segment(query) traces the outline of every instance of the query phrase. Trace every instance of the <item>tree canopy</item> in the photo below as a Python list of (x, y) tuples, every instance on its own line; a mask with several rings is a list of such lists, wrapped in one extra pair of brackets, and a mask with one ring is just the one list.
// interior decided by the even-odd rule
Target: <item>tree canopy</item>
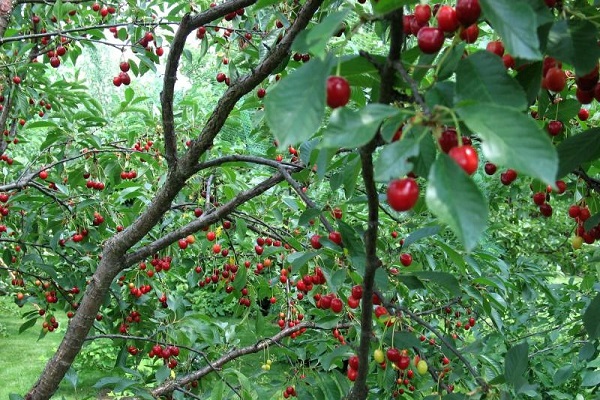
[[(135, 1), (121, 2), (0, 0), (0, 111), (2, 183), (0, 187), (0, 291), (23, 309), (21, 330), (38, 329), (41, 337), (62, 335), (61, 345), (28, 392), (11, 394), (11, 399), (47, 399), (89, 362), (95, 348), (107, 370), (95, 387), (138, 398), (473, 399), (594, 399), (600, 387), (600, 260), (595, 241), (600, 239), (600, 112), (598, 0), (461, 0), (437, 3), (406, 0), (321, 0)], [(256, 369), (243, 364), (261, 359)]]

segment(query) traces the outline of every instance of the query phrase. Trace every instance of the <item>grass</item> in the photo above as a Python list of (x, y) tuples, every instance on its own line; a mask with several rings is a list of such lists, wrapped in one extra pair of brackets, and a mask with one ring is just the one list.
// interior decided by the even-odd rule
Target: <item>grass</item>
[[(37, 341), (41, 327), (41, 317), (35, 326), (19, 334), (19, 327), (26, 321), (21, 318), (22, 314), (33, 309), (31, 306), (17, 307), (12, 298), (0, 296), (0, 343), (2, 344), (0, 354), (0, 364), (2, 368), (0, 372), (0, 399), (8, 399), (11, 393), (25, 394), (36, 381), (47, 362), (55, 352), (64, 334), (67, 323), (65, 315), (56, 315), (59, 322), (59, 330), (47, 335), (41, 340)], [(96, 390), (92, 388), (95, 383), (104, 374), (94, 371), (84, 371), (79, 373), (78, 389), (76, 390), (66, 381), (62, 382), (58, 391), (53, 398), (71, 400), (82, 400), (96, 397)]]
[[(30, 304), (20, 308), (14, 303), (12, 297), (0, 296), (0, 342), (2, 351), (0, 351), (0, 383), (0, 399), (8, 399), (12, 392), (23, 396), (36, 381), (48, 361), (57, 349), (64, 334), (67, 324), (67, 319), (63, 312), (55, 315), (59, 323), (59, 330), (48, 334), (42, 339), (38, 340), (42, 321), (41, 317), (34, 326), (19, 334), (19, 328), (25, 321), (21, 315), (34, 309)], [(286, 372), (290, 366), (286, 361), (285, 357), (277, 357), (277, 347), (270, 349), (271, 356), (274, 360), (271, 371), (266, 373), (260, 369), (267, 355), (263, 352), (252, 354), (232, 362), (231, 366), (237, 369), (258, 384), (273, 384), (276, 380), (283, 388), (286, 384), (285, 379)], [(78, 381), (77, 390), (65, 379), (52, 399), (78, 400), (106, 398), (98, 393), (92, 386), (101, 378), (112, 374), (99, 368), (92, 369), (88, 367), (78, 369)], [(257, 339), (255, 332), (236, 332), (240, 342), (238, 346), (242, 347), (254, 343)], [(263, 335), (268, 336), (278, 331), (278, 327), (271, 323), (265, 323)], [(234, 322), (239, 320), (233, 318), (221, 318), (222, 321)], [(228, 379), (235, 383), (237, 377), (229, 375)]]

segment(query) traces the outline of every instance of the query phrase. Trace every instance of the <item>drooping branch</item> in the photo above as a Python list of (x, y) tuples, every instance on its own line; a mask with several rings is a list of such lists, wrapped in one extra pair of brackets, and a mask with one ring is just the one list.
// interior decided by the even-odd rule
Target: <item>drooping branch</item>
[(152, 391), (152, 396), (157, 397), (167, 395), (173, 392), (176, 387), (185, 385), (201, 378), (212, 372), (216, 368), (220, 368), (227, 363), (231, 361), (246, 355), (256, 353), (263, 350), (272, 345), (276, 345), (284, 338), (302, 329), (322, 329), (313, 322), (308, 321), (304, 321), (292, 327), (287, 327), (271, 337), (263, 339), (251, 345), (230, 351), (208, 365), (179, 379), (168, 381), (159, 386)]
[(220, 207), (209, 213), (205, 213), (199, 218), (178, 229), (173, 231), (153, 242), (126, 256), (123, 265), (124, 268), (132, 265), (167, 247), (181, 238), (185, 237), (198, 231), (205, 227), (217, 222), (226, 216), (242, 204), (253, 198), (258, 196), (284, 180), (282, 174), (276, 174), (248, 190), (240, 193), (231, 200)]
[[(280, 167), (280, 170), (283, 175), (288, 183), (308, 207), (314, 209), (319, 209), (315, 203), (304, 193), (298, 183), (290, 174), (286, 169)], [(333, 226), (329, 222), (324, 215), (320, 214), (319, 218), (321, 222), (329, 232), (333, 232), (334, 230)]]
[(484, 393), (488, 393), (490, 389), (489, 385), (481, 375), (477, 373), (477, 372), (470, 363), (448, 340), (439, 330), (405, 307), (401, 306), (397, 308), (417, 323), (430, 331), (463, 363), (469, 372), (476, 380)]
[(161, 95), (163, 134), (165, 142), (165, 157), (170, 168), (174, 168), (177, 158), (177, 144), (173, 111), (174, 91), (179, 63), (182, 54), (185, 46), (186, 40), (190, 33), (199, 27), (224, 16), (229, 13), (253, 4), (257, 0), (235, 0), (225, 2), (215, 7), (212, 7), (194, 17), (188, 14), (183, 17), (172, 42), (168, 58), (166, 63), (162, 94)]

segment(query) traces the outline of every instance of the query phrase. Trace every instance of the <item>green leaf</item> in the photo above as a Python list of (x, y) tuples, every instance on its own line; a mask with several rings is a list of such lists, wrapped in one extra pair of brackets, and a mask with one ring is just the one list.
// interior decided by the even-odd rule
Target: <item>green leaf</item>
[(19, 334), (30, 328), (34, 326), (38, 318), (33, 318), (23, 323), (19, 328)]
[(583, 387), (594, 387), (600, 385), (600, 370), (587, 370), (583, 375), (581, 385)]
[(419, 271), (412, 273), (417, 277), (423, 282), (427, 283), (429, 281), (437, 284), (445, 288), (449, 291), (452, 296), (459, 296), (462, 292), (458, 281), (455, 276), (451, 274), (446, 272), (430, 271)]
[(13, 393), (12, 393), (10, 394), (9, 395), (9, 400), (22, 400), (24, 399), (21, 395)]
[(444, 80), (452, 76), (456, 70), (461, 60), (464, 55), (466, 44), (465, 42), (461, 42), (456, 45), (451, 47), (446, 48), (446, 49), (440, 58), (442, 60), (440, 66), (438, 74), (438, 81)]
[(432, 226), (428, 226), (412, 231), (405, 239), (402, 248), (405, 249), (412, 244), (424, 238), (436, 235), (440, 232), (441, 227), (437, 225)]
[(441, 154), (432, 167), (429, 176), (429, 182), (426, 193), (426, 202), (429, 209), (435, 215), (455, 233), (467, 251), (473, 249), (487, 225), (488, 212), (487, 201), (471, 178), (446, 154)]
[(571, 376), (573, 372), (573, 365), (569, 364), (562, 367), (557, 370), (554, 374), (553, 378), (553, 382), (555, 386), (559, 386), (563, 384), (568, 381), (568, 380)]
[[(326, 81), (329, 74), (330, 64), (314, 57), (310, 62), (303, 65), (278, 83), (265, 98), (265, 115), (267, 123), (282, 147), (308, 140), (319, 128), (325, 112), (325, 97)], [(307, 92), (306, 88), (311, 88)]]
[(332, 36), (340, 30), (342, 23), (351, 9), (343, 9), (343, 10), (331, 13), (324, 18), (320, 23), (313, 27), (300, 33), (296, 38), (293, 44), (293, 50), (302, 53), (310, 53), (316, 56), (322, 56), (325, 52), (327, 43)]
[(586, 330), (591, 339), (595, 339), (600, 337), (600, 292), (592, 301), (586, 310), (583, 316), (583, 323)]
[(575, 170), (581, 165), (596, 160), (600, 157), (600, 128), (593, 128), (576, 135), (569, 137), (560, 143), (557, 148), (559, 159), (559, 166), (557, 178), (561, 178)]
[(372, 0), (371, 3), (374, 11), (379, 14), (386, 14), (397, 9), (401, 8), (401, 7), (418, 3), (418, 0), (382, 0), (374, 1)]
[(258, 0), (255, 5), (254, 8), (254, 10), (258, 10), (281, 2), (284, 0)]
[(578, 19), (567, 20), (561, 19), (553, 24), (549, 34), (547, 51), (549, 55), (569, 64), (575, 68), (576, 74), (580, 76), (585, 75), (592, 71), (597, 64), (600, 53), (600, 49), (597, 44), (598, 31), (595, 25), (590, 22)]
[(413, 169), (413, 163), (409, 161), (411, 157), (416, 157), (419, 153), (419, 144), (414, 138), (406, 138), (390, 144), (384, 147), (374, 164), (375, 180), (379, 182), (386, 182), (392, 179), (404, 176)]
[(465, 101), (472, 100), (481, 103), (490, 103), (518, 109), (519, 110), (525, 110), (528, 105), (525, 94), (522, 88), (516, 80), (508, 75), (500, 57), (487, 51), (479, 51), (460, 61), (459, 66), (456, 72), (456, 95), (459, 101)]
[(542, 62), (535, 62), (524, 66), (517, 74), (516, 79), (522, 87), (526, 94), (528, 104), (534, 103), (540, 91), (541, 83), (542, 80), (543, 64)]
[(460, 107), (457, 111), (467, 126), (474, 132), (481, 137), (483, 153), (488, 160), (494, 163), (512, 168), (520, 172), (539, 179), (547, 184), (555, 184), (558, 167), (558, 155), (548, 135), (536, 123), (532, 118), (512, 108), (489, 104), (483, 105), (475, 104)]
[(480, 4), (484, 15), (496, 32), (500, 34), (508, 53), (515, 57), (531, 60), (538, 60), (542, 58), (537, 31), (537, 17), (533, 8), (525, 2), (520, 1), (516, 2), (512, 0), (480, 0)]
[(522, 343), (514, 346), (509, 349), (505, 357), (505, 373), (506, 381), (514, 386), (521, 382), (527, 370), (528, 364), (528, 345), (526, 341)]
[(321, 145), (326, 148), (336, 148), (343, 147), (350, 148), (362, 146), (370, 141), (375, 135), (379, 127), (384, 120), (399, 114), (399, 110), (392, 106), (380, 104), (369, 104), (363, 108), (355, 111), (345, 107), (338, 108), (333, 111), (328, 125), (323, 133), (324, 137)]

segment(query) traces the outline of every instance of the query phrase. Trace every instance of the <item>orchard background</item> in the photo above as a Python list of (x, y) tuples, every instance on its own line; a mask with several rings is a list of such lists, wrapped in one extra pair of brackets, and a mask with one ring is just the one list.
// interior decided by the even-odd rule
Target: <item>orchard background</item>
[[(86, 388), (69, 398), (94, 398), (105, 395), (143, 398), (464, 399), (595, 399), (600, 394), (600, 257), (594, 242), (600, 238), (598, 72), (600, 11), (598, 0), (462, 0), (439, 3), (398, 0), (323, 1), (233, 0), (222, 2), (0, 0), (0, 111), (2, 183), (0, 187), (0, 276), (3, 391), (17, 377), (48, 361), (40, 375), (11, 389), (10, 399), (47, 399), (66, 385)], [(51, 359), (27, 358), (28, 351), (61, 340)]]

